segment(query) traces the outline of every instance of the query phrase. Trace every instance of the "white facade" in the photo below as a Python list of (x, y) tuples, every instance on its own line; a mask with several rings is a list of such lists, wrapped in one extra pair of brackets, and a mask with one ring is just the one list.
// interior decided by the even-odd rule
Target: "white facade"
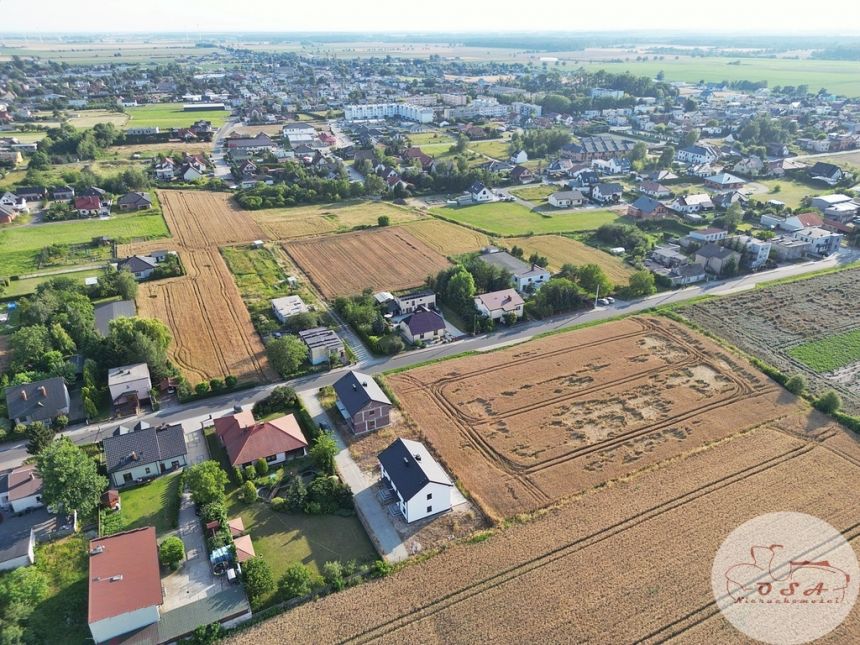
[(709, 146), (703, 146), (695, 145), (687, 148), (683, 148), (676, 151), (675, 158), (679, 162), (691, 164), (703, 164), (712, 162), (718, 159), (719, 155), (715, 149)]
[(433, 292), (422, 292), (418, 293), (406, 294), (399, 296), (395, 296), (394, 299), (399, 309), (400, 313), (405, 314), (411, 313), (420, 307), (431, 308), (436, 305), (436, 294)]
[(97, 643), (101, 643), (159, 621), (160, 617), (158, 606), (153, 605), (98, 621), (89, 625), (93, 639)]
[(45, 505), (42, 501), (41, 490), (39, 490), (38, 493), (19, 499), (11, 501), (10, 505), (13, 512), (19, 513), (27, 509), (39, 508)]
[(285, 323), (287, 319), (295, 315), (308, 312), (308, 308), (301, 298), (295, 295), (291, 295), (271, 300), (272, 309), (275, 316), (281, 323)]
[(116, 487), (119, 487), (133, 483), (137, 481), (150, 479), (160, 475), (165, 472), (187, 465), (186, 455), (181, 455), (170, 458), (145, 464), (136, 465), (130, 468), (116, 471), (109, 475)]
[(144, 363), (110, 369), (108, 376), (108, 383), (112, 401), (116, 401), (121, 395), (134, 392), (140, 400), (149, 400), (152, 387), (148, 366)]
[(432, 108), (406, 103), (378, 103), (376, 104), (350, 105), (344, 107), (344, 118), (349, 121), (362, 120), (376, 120), (397, 117), (422, 123), (431, 123), (434, 115)]
[(34, 552), (35, 540), (33, 528), (31, 529), (29, 539), (28, 548), (26, 553), (18, 557), (9, 559), (4, 561), (0, 561), (0, 571), (6, 571), (15, 569), (33, 564), (35, 560)]
[[(397, 504), (408, 524), (421, 519), (452, 509), (451, 491), (453, 486), (435, 482), (429, 482), (408, 500), (404, 500), (400, 492), (394, 487), (397, 498)], [(380, 466), (381, 476), (391, 481), (383, 466)]]

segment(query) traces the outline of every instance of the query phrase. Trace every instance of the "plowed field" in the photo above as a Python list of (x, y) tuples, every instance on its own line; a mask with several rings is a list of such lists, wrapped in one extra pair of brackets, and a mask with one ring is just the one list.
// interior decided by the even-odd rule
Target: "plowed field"
[(223, 244), (259, 239), (264, 236), (256, 224), (245, 212), (231, 208), (225, 196), (213, 193), (189, 191), (160, 191), (159, 195), (168, 225), (174, 236), (174, 240), (126, 245), (117, 250), (120, 255), (144, 253), (161, 247), (179, 251), (186, 274), (182, 277), (141, 284), (136, 299), (139, 315), (161, 319), (171, 328), (174, 341), (169, 351), (172, 359), (191, 383), (232, 375), (244, 380), (270, 380), (276, 377), (269, 367), (262, 342), (256, 333), (245, 305), (217, 246)]
[(286, 243), (285, 250), (326, 298), (359, 294), (366, 288), (400, 291), (423, 284), (426, 278), (447, 267), (449, 262), (441, 255), (403, 229), (395, 228), (384, 228), (371, 231), (302, 240)]
[[(381, 581), (365, 584), (299, 607), (236, 635), (233, 642), (252, 643), (474, 643), (478, 642), (533, 643), (585, 642), (604, 643), (712, 643), (749, 642), (721, 616), (711, 591), (711, 566), (718, 547), (734, 528), (760, 513), (789, 510), (810, 513), (835, 525), (858, 552), (858, 522), (854, 492), (843, 482), (855, 480), (860, 472), (860, 449), (852, 436), (843, 454), (830, 449), (831, 442), (846, 435), (818, 415), (793, 409), (788, 426), (802, 434), (795, 436), (776, 422), (706, 446), (611, 485), (590, 491), (530, 522), (510, 527), (477, 544), (459, 544), (428, 560), (406, 568)], [(860, 614), (855, 610), (839, 628), (819, 642), (830, 644), (856, 642), (860, 639)], [(815, 437), (799, 429), (819, 428)]]
[(709, 341), (676, 324), (661, 319), (634, 318), (550, 337), (498, 352), (434, 364), (392, 376), (389, 381), (408, 415), (454, 477), (459, 480), (489, 516), (497, 519), (535, 510), (574, 494), (789, 413), (797, 407), (794, 397)]

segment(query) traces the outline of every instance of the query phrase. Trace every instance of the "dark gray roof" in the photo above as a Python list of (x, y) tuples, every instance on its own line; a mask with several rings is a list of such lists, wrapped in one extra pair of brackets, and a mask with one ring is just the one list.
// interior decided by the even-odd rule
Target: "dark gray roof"
[(31, 530), (16, 532), (3, 532), (0, 536), (0, 563), (5, 562), (19, 558), (28, 554)]
[(249, 612), (250, 608), (243, 589), (242, 585), (230, 585), (217, 592), (211, 594), (199, 600), (162, 613), (158, 624), (158, 642), (162, 643), (176, 641), (191, 634), (200, 625), (205, 625), (217, 622), (223, 622)]
[(445, 324), (443, 319), (438, 313), (424, 309), (421, 309), (405, 317), (402, 322), (406, 324), (413, 335), (421, 334), (445, 328)]
[[(70, 402), (68, 391), (64, 381), (60, 376), (23, 385), (10, 387), (5, 390), (9, 419), (28, 418), (41, 421), (52, 419), (61, 413), (68, 413)], [(44, 386), (44, 396), (40, 389)]]
[(833, 164), (825, 162), (816, 162), (809, 170), (809, 174), (813, 176), (822, 176), (831, 177), (841, 171), (839, 167)]
[(724, 259), (730, 256), (734, 251), (726, 247), (720, 246), (714, 243), (710, 243), (703, 246), (696, 251), (696, 255), (700, 255), (706, 258), (713, 258)]
[(109, 473), (137, 466), (141, 466), (155, 462), (187, 454), (187, 450), (184, 437), (184, 432), (181, 425), (177, 424), (161, 430), (149, 427), (125, 434), (120, 434), (105, 438), (103, 442), (105, 454), (106, 468)]
[(340, 402), (351, 416), (359, 411), (372, 401), (375, 401), (391, 405), (391, 402), (373, 378), (360, 372), (350, 371), (338, 380), (333, 386)]
[(95, 324), (98, 331), (102, 336), (106, 336), (109, 332), (109, 325), (110, 321), (120, 317), (134, 317), (136, 314), (136, 308), (133, 300), (121, 300), (98, 305), (94, 308), (95, 320)]
[(615, 183), (599, 183), (596, 188), (598, 188), (600, 192), (604, 194), (609, 193), (619, 193), (623, 192), (623, 188), (621, 184)]
[(134, 274), (155, 268), (157, 261), (152, 256), (142, 256), (136, 255), (122, 260), (119, 264), (120, 268), (125, 268)]
[(152, 201), (148, 194), (136, 191), (127, 193), (122, 196), (117, 200), (119, 205), (143, 205), (141, 204), (151, 205)]
[(676, 275), (683, 277), (691, 277), (703, 275), (705, 272), (704, 266), (697, 263), (690, 263), (676, 267), (674, 271)]
[(649, 213), (654, 211), (662, 205), (660, 202), (646, 195), (642, 195), (633, 202), (632, 206), (637, 209), (644, 212)]
[(394, 486), (406, 502), (431, 482), (452, 486), (451, 480), (422, 444), (414, 441), (398, 438), (387, 448), (378, 454), (378, 459)]
[(516, 276), (527, 272), (531, 269), (530, 265), (515, 257), (506, 252), (497, 252), (493, 253), (486, 253), (479, 256), (482, 261), (492, 265), (506, 270)]
[(434, 291), (431, 289), (423, 289), (396, 296), (396, 300), (403, 301), (412, 300), (422, 298), (429, 296), (434, 295)]

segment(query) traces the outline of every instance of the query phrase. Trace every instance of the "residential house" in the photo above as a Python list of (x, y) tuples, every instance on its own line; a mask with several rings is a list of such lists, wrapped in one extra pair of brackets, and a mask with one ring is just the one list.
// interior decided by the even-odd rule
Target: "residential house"
[(816, 162), (807, 172), (808, 176), (814, 180), (821, 181), (831, 186), (838, 184), (845, 177), (845, 173), (840, 167), (830, 163), (822, 162)]
[(7, 507), (14, 513), (19, 513), (44, 506), (42, 499), (42, 480), (35, 464), (25, 464), (12, 469), (0, 477), (0, 506)]
[(121, 211), (144, 210), (152, 208), (152, 199), (147, 193), (135, 191), (124, 194), (117, 201), (117, 205)]
[(282, 125), (282, 133), (283, 137), (289, 139), (291, 143), (295, 140), (299, 142), (312, 140), (316, 134), (315, 128), (307, 123), (297, 122), (290, 122)]
[(623, 191), (621, 184), (615, 183), (599, 183), (591, 187), (591, 199), (596, 202), (602, 204), (606, 204), (617, 203), (621, 198)]
[(493, 201), (494, 197), (492, 192), (483, 182), (477, 181), (470, 186), (468, 191), (473, 202), (480, 203)]
[(362, 434), (389, 425), (390, 419), (391, 402), (377, 383), (368, 375), (354, 371), (350, 371), (335, 382), (333, 386), (337, 397), (336, 404), (351, 431), (355, 434)]
[(32, 527), (27, 530), (12, 532), (7, 528), (0, 534), (0, 571), (8, 571), (34, 564), (35, 560), (35, 532)]
[(13, 222), (17, 218), (18, 214), (11, 206), (0, 205), (0, 224), (8, 224)]
[(431, 290), (420, 290), (393, 297), (397, 313), (402, 314), (412, 313), (420, 308), (435, 308), (436, 304), (436, 294)]
[(103, 199), (98, 196), (92, 195), (84, 196), (80, 195), (74, 198), (74, 208), (80, 217), (107, 217), (110, 213), (110, 200)]
[(742, 265), (752, 270), (757, 270), (764, 266), (767, 262), (770, 256), (771, 250), (771, 242), (762, 240), (748, 235), (738, 235), (727, 239), (725, 245), (742, 253)]
[(763, 227), (770, 228), (777, 228), (789, 232), (794, 232), (805, 228), (816, 227), (821, 227), (824, 223), (822, 217), (816, 212), (812, 211), (786, 217), (781, 217), (767, 213), (761, 214), (760, 223)]
[(679, 196), (671, 203), (670, 208), (676, 212), (685, 213), (696, 213), (708, 210), (713, 210), (714, 206), (710, 196), (704, 193), (691, 195)]
[(128, 409), (134, 412), (138, 410), (140, 401), (149, 401), (152, 387), (148, 365), (144, 363), (139, 363), (108, 369), (108, 386), (114, 407), (119, 410)]
[(535, 180), (535, 176), (527, 167), (517, 165), (510, 172), (510, 178), (513, 184), (526, 184)]
[[(849, 203), (853, 203), (852, 197), (842, 194), (832, 194), (828, 195), (821, 195), (812, 197), (811, 202), (811, 206), (826, 212), (828, 209), (841, 204)], [(4, 203), (1, 200), (0, 203)]]
[(299, 295), (291, 295), (272, 299), (271, 303), (272, 310), (275, 316), (282, 324), (286, 323), (289, 318), (298, 314), (309, 312), (308, 308)]
[(276, 149), (277, 145), (265, 132), (260, 132), (253, 137), (231, 137), (226, 139), (226, 146), (232, 155), (232, 152), (249, 153), (255, 154), (264, 151), (272, 151)]
[(170, 157), (154, 162), (152, 169), (157, 181), (169, 181), (173, 179), (177, 170), (177, 165)]
[(46, 200), (48, 196), (47, 188), (39, 186), (38, 187), (20, 186), (15, 189), (15, 195), (20, 198), (23, 198), (29, 202), (42, 201)]
[(477, 295), (474, 299), (475, 306), (482, 315), (495, 321), (503, 319), (506, 316), (513, 315), (517, 319), (522, 318), (524, 311), (524, 302), (522, 298), (515, 289), (506, 289), (498, 291)]
[(445, 321), (439, 313), (424, 307), (419, 308), (407, 315), (398, 323), (398, 327), (408, 342), (413, 345), (419, 342), (432, 342), (444, 337), (446, 329)]
[(343, 342), (333, 330), (323, 327), (317, 327), (301, 331), (297, 334), (309, 349), (309, 361), (312, 365), (316, 365), (329, 362), (333, 359), (344, 363), (345, 355), (345, 350)]
[(65, 382), (61, 376), (9, 387), (5, 390), (8, 417), (15, 423), (27, 424), (37, 421), (49, 423), (59, 416), (69, 414), (70, 408), (70, 398)]
[(688, 258), (680, 252), (680, 245), (668, 243), (656, 246), (651, 252), (650, 256), (653, 261), (665, 267), (671, 268), (688, 263)]
[(647, 180), (658, 183), (671, 181), (679, 179), (679, 176), (669, 170), (655, 170), (647, 174), (646, 177)]
[(740, 192), (735, 190), (730, 190), (712, 195), (711, 200), (715, 208), (722, 210), (726, 210), (731, 206), (736, 203), (745, 208), (749, 200), (747, 196)]
[(638, 188), (639, 192), (654, 199), (660, 199), (669, 197), (671, 195), (671, 191), (666, 186), (654, 181), (643, 181)]
[(154, 257), (148, 256), (135, 255), (120, 261), (118, 264), (118, 270), (126, 270), (130, 272), (138, 282), (150, 278), (158, 263)]
[(695, 252), (695, 263), (701, 264), (708, 271), (717, 275), (723, 274), (727, 267), (733, 263), (736, 270), (739, 267), (741, 258), (740, 254), (729, 248), (712, 243), (707, 243)]
[(687, 263), (674, 267), (667, 276), (672, 286), (683, 286), (696, 283), (705, 280), (707, 276), (703, 265), (696, 263)]
[(71, 202), (75, 196), (75, 191), (73, 187), (69, 186), (60, 186), (52, 189), (51, 195), (54, 201), (60, 201)]
[(689, 164), (699, 164), (710, 163), (719, 159), (719, 153), (714, 147), (707, 145), (693, 145), (685, 148), (678, 149), (674, 155), (677, 162)]
[(670, 211), (663, 203), (647, 195), (641, 195), (632, 203), (628, 207), (627, 215), (633, 217), (641, 219), (662, 219), (670, 216)]
[(568, 208), (581, 206), (585, 202), (585, 198), (579, 190), (569, 190), (567, 191), (560, 191), (552, 193), (548, 198), (548, 203), (555, 208)]
[(774, 257), (780, 261), (794, 261), (803, 258), (810, 249), (810, 244), (807, 242), (788, 235), (783, 236), (778, 236), (771, 239), (771, 251)]
[(635, 145), (634, 141), (606, 135), (580, 137), (580, 142), (567, 144), (561, 148), (560, 154), (579, 162), (589, 162), (595, 159), (608, 159), (624, 155), (630, 152)]
[(118, 487), (154, 478), (187, 465), (187, 449), (182, 424), (177, 424), (158, 429), (142, 421), (130, 429), (124, 426), (118, 426), (112, 435), (102, 440), (106, 469), (113, 486)]
[(765, 168), (765, 164), (761, 157), (752, 154), (751, 156), (744, 158), (733, 166), (733, 171), (750, 177), (755, 177), (764, 173)]
[(718, 174), (712, 175), (704, 179), (705, 186), (716, 190), (737, 190), (743, 187), (746, 183), (743, 179), (731, 174), (723, 172)]
[(0, 206), (5, 206), (9, 207), (14, 208), (18, 200), (18, 196), (10, 191), (5, 191), (0, 197)]
[(569, 186), (573, 188), (580, 187), (584, 188), (587, 187), (589, 188), (600, 183), (600, 178), (597, 172), (589, 168), (582, 168), (571, 173), (571, 179), (568, 183)]
[(121, 300), (108, 302), (95, 305), (94, 310), (96, 331), (103, 337), (108, 335), (110, 330), (110, 322), (115, 319), (122, 317), (132, 317), (136, 316), (136, 308), (134, 300)]
[(270, 465), (278, 464), (307, 454), (308, 442), (302, 431), (294, 414), (289, 414), (267, 421), (256, 421), (250, 409), (238, 413), (214, 419), (215, 432), (226, 451), (231, 465), (242, 468), (263, 459)]
[(808, 253), (820, 256), (827, 256), (837, 252), (839, 249), (843, 235), (841, 233), (829, 231), (819, 227), (811, 227), (798, 230), (792, 233), (793, 238), (809, 244), (809, 248)]
[(726, 239), (727, 235), (727, 231), (713, 227), (709, 227), (702, 229), (697, 229), (690, 232), (687, 237), (697, 243), (702, 244), (716, 242)]
[(127, 634), (158, 623), (163, 597), (155, 527), (145, 527), (92, 540), (89, 545), (88, 602), (88, 622), (94, 643), (103, 643)]
[(398, 438), (378, 455), (382, 481), (390, 487), (396, 498), (397, 507), (408, 524), (452, 509), (453, 482), (423, 444), (411, 440)]
[(525, 150), (520, 150), (515, 153), (511, 155), (509, 161), (514, 164), (522, 164), (528, 161), (528, 156)]
[(511, 273), (514, 286), (518, 291), (523, 291), (538, 288), (550, 279), (551, 275), (546, 269), (537, 265), (530, 265), (504, 251), (492, 251), (479, 255), (480, 259), (488, 264), (504, 269)]

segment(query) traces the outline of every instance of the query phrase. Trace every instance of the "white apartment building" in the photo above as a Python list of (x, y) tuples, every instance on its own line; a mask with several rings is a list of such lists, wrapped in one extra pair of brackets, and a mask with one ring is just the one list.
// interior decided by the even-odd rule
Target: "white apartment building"
[(433, 108), (421, 106), (408, 103), (375, 103), (377, 104), (347, 105), (344, 109), (344, 118), (349, 121), (374, 120), (397, 117), (421, 123), (431, 123), (434, 116)]

